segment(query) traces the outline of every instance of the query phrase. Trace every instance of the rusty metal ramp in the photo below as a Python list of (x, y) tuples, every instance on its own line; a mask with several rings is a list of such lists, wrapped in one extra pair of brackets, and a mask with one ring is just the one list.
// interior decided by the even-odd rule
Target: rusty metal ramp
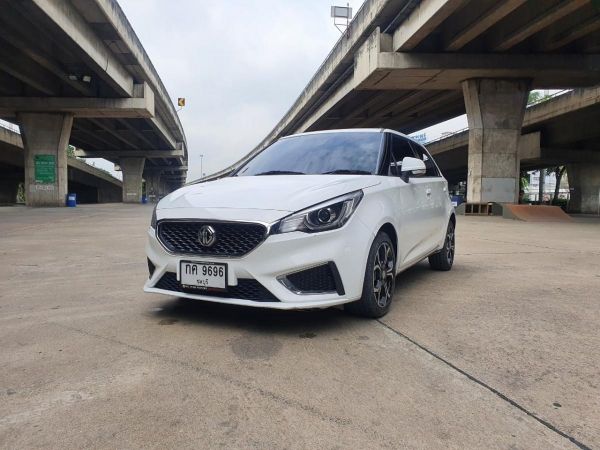
[(533, 222), (571, 222), (574, 220), (558, 206), (530, 205), (502, 204), (502, 214), (504, 218), (526, 221)]

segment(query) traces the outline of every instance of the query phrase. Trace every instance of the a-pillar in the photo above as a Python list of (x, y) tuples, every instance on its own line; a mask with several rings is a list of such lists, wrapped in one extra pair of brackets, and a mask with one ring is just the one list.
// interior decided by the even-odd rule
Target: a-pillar
[(123, 157), (119, 159), (119, 164), (121, 168), (123, 179), (123, 203), (140, 203), (142, 198), (143, 173), (145, 162), (145, 157)]
[(17, 117), (24, 145), (24, 161), (25, 189), (26, 205), (31, 206), (65, 206), (68, 183), (67, 178), (67, 149), (74, 117), (70, 114), (56, 113), (19, 113)]
[(596, 162), (572, 164), (567, 165), (567, 173), (570, 191), (569, 212), (588, 214), (600, 214), (600, 163)]
[(519, 185), (519, 171), (518, 144), (530, 86), (530, 82), (526, 80), (470, 79), (462, 83), (469, 128), (467, 203), (485, 203), (489, 202), (510, 203), (518, 203)]
[(158, 171), (153, 171), (145, 174), (144, 178), (146, 182), (146, 194), (150, 202), (158, 202), (163, 195), (161, 185), (161, 173)]

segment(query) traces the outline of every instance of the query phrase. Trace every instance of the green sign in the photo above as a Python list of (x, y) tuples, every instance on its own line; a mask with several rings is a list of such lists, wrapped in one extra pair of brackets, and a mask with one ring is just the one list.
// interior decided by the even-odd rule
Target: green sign
[(48, 184), (55, 183), (56, 179), (56, 159), (55, 155), (44, 155), (40, 154), (34, 156), (35, 180), (36, 183), (43, 183)]

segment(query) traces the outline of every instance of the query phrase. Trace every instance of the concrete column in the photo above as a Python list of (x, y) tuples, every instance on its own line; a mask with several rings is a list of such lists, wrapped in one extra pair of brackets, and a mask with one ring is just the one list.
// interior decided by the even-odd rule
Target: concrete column
[(54, 113), (18, 113), (17, 119), (20, 126), (24, 147), (24, 163), (26, 202), (27, 206), (65, 206), (67, 191), (67, 149), (74, 117), (70, 114)]
[(12, 204), (16, 203), (16, 199), (18, 190), (18, 186), (19, 182), (15, 179), (7, 178), (9, 179), (0, 179), (0, 204)]
[(594, 214), (596, 215), (600, 213), (600, 163), (596, 162), (572, 164), (567, 165), (567, 174), (569, 183), (570, 191), (569, 212), (588, 214)]
[(476, 79), (470, 79), (462, 83), (469, 128), (467, 203), (484, 203), (488, 202), (511, 203), (518, 203), (519, 183), (519, 169), (518, 146), (525, 109), (531, 82), (524, 80)]
[(149, 202), (158, 202), (162, 195), (161, 178), (161, 172), (150, 172), (146, 174), (145, 173), (144, 178), (146, 182), (146, 193)]
[(119, 161), (123, 177), (123, 190), (122, 197), (124, 203), (141, 203), (142, 191), (142, 178), (145, 162), (145, 157), (122, 157)]

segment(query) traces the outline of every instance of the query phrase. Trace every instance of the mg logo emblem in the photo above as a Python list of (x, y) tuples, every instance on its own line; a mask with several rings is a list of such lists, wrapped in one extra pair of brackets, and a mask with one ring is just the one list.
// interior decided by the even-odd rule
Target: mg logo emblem
[(211, 247), (216, 241), (216, 233), (213, 227), (209, 225), (203, 225), (200, 229), (198, 233), (198, 240), (200, 244), (204, 247)]

